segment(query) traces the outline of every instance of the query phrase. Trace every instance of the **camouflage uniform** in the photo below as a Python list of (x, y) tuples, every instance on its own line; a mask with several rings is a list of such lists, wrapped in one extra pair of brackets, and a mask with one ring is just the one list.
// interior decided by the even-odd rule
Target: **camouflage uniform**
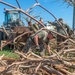
[(36, 31), (40, 29), (39, 28), (38, 24), (34, 24), (28, 28), (31, 29), (29, 30), (36, 32), (38, 32)]
[[(66, 34), (60, 25), (57, 24), (59, 23), (53, 23), (54, 27), (55, 25), (57, 29), (57, 32), (63, 34), (61, 35), (66, 35)], [(68, 34), (70, 35), (72, 33), (72, 29), (66, 24), (62, 22), (60, 22), (65, 29)], [(59, 43), (65, 40), (66, 39), (58, 35), (57, 36), (57, 49), (59, 52), (60, 48)]]
[[(63, 23), (63, 19), (61, 18), (59, 18), (59, 21), (65, 29), (69, 35), (71, 34), (72, 30), (67, 24)], [(55, 26), (56, 26), (57, 30), (57, 32), (62, 34), (65, 35), (66, 35), (64, 31), (60, 25), (56, 22), (52, 24)]]
[[(62, 34), (65, 35), (65, 33), (61, 26), (56, 23), (53, 23), (54, 26), (56, 26), (57, 32)], [(63, 24), (63, 26), (64, 26), (64, 25)]]
[(28, 38), (27, 43), (23, 50), (26, 52), (28, 52), (30, 47), (31, 47), (32, 43), (33, 42), (35, 41), (33, 40), (35, 35), (38, 35), (39, 36), (39, 40), (40, 39), (46, 43), (48, 46), (49, 42), (49, 39), (47, 38), (48, 32), (44, 30), (40, 30), (42, 31), (39, 31), (33, 34)]
[(73, 31), (67, 24), (63, 24), (68, 34), (71, 35)]
[(49, 41), (48, 37), (47, 39), (48, 32), (46, 30), (42, 30), (40, 31), (39, 31), (31, 35), (30, 38), (33, 39), (35, 35), (38, 35), (39, 39), (43, 40), (42, 41), (46, 42), (47, 45)]

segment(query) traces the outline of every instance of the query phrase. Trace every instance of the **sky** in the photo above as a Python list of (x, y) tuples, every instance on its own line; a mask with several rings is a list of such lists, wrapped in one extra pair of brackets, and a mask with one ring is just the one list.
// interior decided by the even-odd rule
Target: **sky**
[[(62, 18), (63, 18), (64, 22), (67, 23), (72, 29), (72, 25), (73, 23), (72, 24), (73, 20), (73, 7), (71, 6), (67, 7), (67, 4), (62, 2), (62, 0), (57, 1), (57, 2), (54, 0), (38, 0), (42, 6), (43, 6), (47, 9), (53, 14), (54, 14), (54, 15), (57, 19)], [(49, 21), (53, 22), (55, 19), (47, 12), (38, 6), (37, 6), (32, 9), (33, 11), (31, 15), (36, 15), (34, 16), (39, 15), (41, 16), (39, 17), (42, 17), (44, 21), (45, 23), (45, 21)], [(25, 10), (26, 10), (30, 7), (35, 3), (36, 3), (35, 0), (18, 0), (20, 4), (22, 9)], [(13, 9), (11, 8), (10, 7), (0, 3), (0, 28), (3, 23), (4, 21), (4, 8)], [(16, 1), (17, 0), (1, 0), (8, 3), (9, 3), (18, 7)], [(40, 19), (38, 18), (37, 18), (38, 20)]]

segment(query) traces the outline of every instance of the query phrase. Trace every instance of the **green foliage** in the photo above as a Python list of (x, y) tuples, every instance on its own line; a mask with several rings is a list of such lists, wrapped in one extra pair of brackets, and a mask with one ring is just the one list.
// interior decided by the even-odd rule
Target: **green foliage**
[(9, 58), (13, 58), (17, 59), (21, 57), (17, 54), (13, 53), (13, 50), (8, 48), (4, 48), (1, 52), (0, 50), (0, 56), (4, 54), (5, 54), (5, 57)]

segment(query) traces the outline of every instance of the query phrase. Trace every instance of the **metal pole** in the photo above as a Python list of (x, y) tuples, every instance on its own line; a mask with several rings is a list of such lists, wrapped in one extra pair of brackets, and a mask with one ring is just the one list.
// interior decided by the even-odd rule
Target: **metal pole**
[[(75, 5), (74, 5), (73, 10), (73, 31), (75, 28)], [(75, 0), (74, 1), (75, 4)]]

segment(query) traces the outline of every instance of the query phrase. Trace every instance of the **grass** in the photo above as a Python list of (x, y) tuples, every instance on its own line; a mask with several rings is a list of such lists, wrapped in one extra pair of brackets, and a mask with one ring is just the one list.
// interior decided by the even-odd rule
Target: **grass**
[(20, 56), (17, 54), (13, 53), (13, 50), (6, 47), (4, 48), (2, 49), (4, 50), (0, 51), (0, 56), (4, 54), (5, 56), (5, 57), (9, 58), (13, 58), (18, 59)]

